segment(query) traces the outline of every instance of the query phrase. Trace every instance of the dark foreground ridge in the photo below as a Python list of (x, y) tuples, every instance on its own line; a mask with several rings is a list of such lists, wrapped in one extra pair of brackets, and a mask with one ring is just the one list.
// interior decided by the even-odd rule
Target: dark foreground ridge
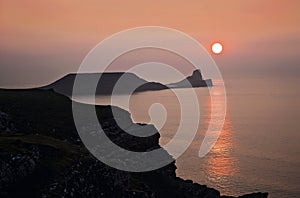
[[(80, 81), (80, 87), (78, 91), (73, 94), (78, 95), (93, 95), (96, 91), (96, 95), (111, 95), (112, 93), (117, 94), (129, 94), (139, 92), (161, 90), (172, 88), (173, 89), (178, 88), (201, 87), (207, 87), (214, 86), (211, 79), (203, 80), (200, 70), (195, 70), (192, 75), (178, 82), (165, 85), (158, 82), (149, 82), (139, 77), (133, 73), (116, 72), (110, 73), (95, 73), (73, 74), (69, 74), (54, 82), (49, 85), (40, 88), (48, 90), (52, 89), (56, 92), (67, 96), (71, 96), (76, 76)], [(91, 86), (93, 84), (97, 85), (96, 89), (97, 90), (93, 90)]]
[[(174, 162), (158, 170), (141, 173), (136, 173), (121, 171), (108, 166), (94, 158), (81, 143), (76, 130), (73, 119), (70, 99), (50, 91), (31, 89), (33, 90), (0, 90), (0, 197), (146, 197), (194, 197), (213, 198), (224, 197), (215, 189), (176, 177), (175, 173), (176, 167)], [(136, 151), (144, 151), (159, 148), (158, 140), (160, 136), (158, 132), (151, 136), (146, 138), (134, 137), (124, 132), (118, 127), (113, 119), (110, 106), (97, 106), (96, 109), (99, 121), (108, 137), (119, 146)], [(121, 109), (114, 107), (119, 111), (117, 119), (131, 120), (129, 113)], [(245, 198), (262, 198), (267, 197), (267, 193), (255, 193), (247, 195), (239, 196)], [(139, 125), (131, 122), (132, 126)], [(78, 105), (87, 106), (85, 104)]]

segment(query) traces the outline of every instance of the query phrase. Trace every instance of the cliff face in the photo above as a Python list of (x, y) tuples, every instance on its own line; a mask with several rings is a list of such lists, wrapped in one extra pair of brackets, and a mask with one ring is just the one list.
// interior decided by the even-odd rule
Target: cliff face
[[(83, 146), (79, 138), (72, 118), (71, 101), (67, 98), (51, 91), (33, 90), (0, 90), (0, 152), (0, 197), (109, 197), (212, 197), (210, 198), (221, 197), (219, 191), (196, 183), (176, 177), (175, 173), (176, 167), (174, 162), (158, 170), (142, 173), (134, 173), (122, 171), (112, 168), (94, 158)], [(108, 137), (115, 143), (124, 148), (135, 151), (143, 151), (159, 148), (159, 133), (150, 126), (150, 130), (155, 130), (152, 136), (146, 138), (131, 136), (117, 126), (113, 117), (110, 106), (98, 106), (96, 109), (99, 121)], [(129, 113), (117, 107), (118, 118), (127, 121), (133, 129), (139, 124), (132, 123)], [(257, 193), (241, 197), (267, 197), (267, 194)]]

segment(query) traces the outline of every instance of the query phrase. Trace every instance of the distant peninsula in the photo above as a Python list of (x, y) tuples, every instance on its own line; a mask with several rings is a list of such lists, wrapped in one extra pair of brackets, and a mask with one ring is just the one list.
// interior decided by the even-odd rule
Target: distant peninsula
[[(191, 75), (184, 79), (178, 82), (167, 84), (166, 85), (158, 82), (150, 82), (143, 79), (133, 73), (125, 72), (118, 72), (96, 73), (85, 73), (77, 74), (73, 73), (69, 74), (50, 84), (40, 88), (46, 90), (53, 90), (58, 93), (71, 97), (76, 77), (80, 79), (81, 84), (79, 95), (90, 95), (94, 93), (90, 86), (92, 82), (98, 82), (96, 90), (96, 95), (111, 95), (112, 93), (117, 94), (128, 94), (147, 91), (154, 91), (168, 89), (184, 88), (199, 87), (209, 87), (213, 86), (212, 79), (203, 79), (202, 75), (200, 70), (195, 70)], [(117, 89), (115, 86), (119, 80), (123, 83), (118, 84)], [(100, 75), (102, 77), (99, 79)]]

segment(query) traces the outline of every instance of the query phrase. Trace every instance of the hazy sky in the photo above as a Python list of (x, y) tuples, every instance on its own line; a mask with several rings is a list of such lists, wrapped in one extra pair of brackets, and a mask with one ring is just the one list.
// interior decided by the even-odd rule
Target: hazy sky
[(15, 86), (30, 86), (44, 84), (65, 74), (76, 70), (85, 56), (95, 45), (108, 36), (119, 31), (129, 28), (152, 25), (159, 26), (164, 26), (177, 29), (190, 35), (196, 39), (208, 49), (212, 42), (218, 40), (223, 42), (225, 49), (224, 53), (218, 56), (213, 56), (222, 72), (229, 75), (235, 71), (245, 71), (249, 73), (257, 71), (279, 71), (294, 74), (300, 66), (300, 1), (296, 0), (254, 0), (250, 1), (232, 0), (223, 1), (207, 0), (203, 1), (199, 0), (181, 1), (172, 0), (155, 1), (133, 0), (124, 1), (120, 0), (45, 0), (41, 1), (35, 0), (0, 0), (0, 22), (1, 50), (0, 54), (1, 62), (0, 87)]

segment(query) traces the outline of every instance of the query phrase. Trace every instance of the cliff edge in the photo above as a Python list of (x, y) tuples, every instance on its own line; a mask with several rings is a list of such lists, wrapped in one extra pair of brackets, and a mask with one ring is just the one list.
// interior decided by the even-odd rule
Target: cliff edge
[[(110, 167), (93, 157), (82, 144), (76, 130), (72, 115), (72, 104), (70, 99), (50, 91), (34, 89), (30, 90), (0, 90), (0, 197), (128, 197), (196, 197), (211, 198), (228, 197), (221, 196), (219, 191), (209, 187), (176, 177), (175, 171), (176, 167), (174, 162), (157, 170), (143, 173), (135, 173), (118, 170)], [(112, 106), (97, 106), (96, 110), (100, 124), (102, 125), (106, 134), (113, 142), (126, 149), (137, 151), (144, 151), (159, 148), (159, 133), (153, 128), (156, 132), (152, 136), (144, 138), (129, 135), (117, 126), (111, 112)], [(132, 122), (129, 113), (114, 106), (118, 112), (118, 118), (128, 121), (132, 125), (140, 125)], [(255, 193), (241, 196), (245, 198), (262, 198), (267, 197), (268, 193)], [(83, 106), (87, 104), (78, 104)]]

